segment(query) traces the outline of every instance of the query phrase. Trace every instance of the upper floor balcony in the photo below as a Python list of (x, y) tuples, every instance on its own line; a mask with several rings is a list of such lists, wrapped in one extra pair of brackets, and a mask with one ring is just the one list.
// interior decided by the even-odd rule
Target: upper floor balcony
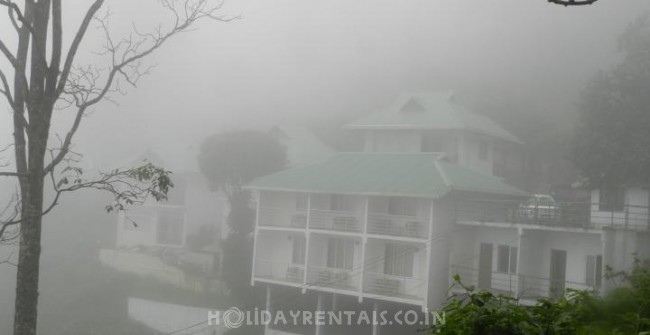
[(260, 195), (258, 214), (258, 226), (263, 227), (271, 227), (320, 230), (353, 233), (365, 233), (374, 235), (393, 236), (402, 238), (425, 239), (429, 237), (431, 221), (430, 217), (432, 201), (427, 199), (399, 197), (363, 196), (331, 194), (317, 194), (282, 192), (265, 192)]
[(623, 205), (615, 210), (600, 210), (604, 207), (597, 203), (581, 202), (557, 202), (553, 200), (543, 201), (536, 201), (532, 200), (522, 201), (482, 199), (478, 200), (460, 200), (456, 202), (455, 217), (457, 223), (484, 223), (536, 225), (540, 226), (566, 228), (601, 229), (605, 227), (644, 230), (650, 228), (650, 218), (648, 206), (628, 205)]

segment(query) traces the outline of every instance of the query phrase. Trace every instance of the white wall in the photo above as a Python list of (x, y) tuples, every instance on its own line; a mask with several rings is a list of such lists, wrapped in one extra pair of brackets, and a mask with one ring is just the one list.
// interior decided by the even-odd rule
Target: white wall
[(546, 278), (550, 278), (551, 249), (565, 250), (567, 254), (566, 273), (566, 281), (571, 282), (584, 284), (586, 280), (586, 260), (588, 255), (598, 255), (603, 253), (603, 248), (600, 233), (590, 233), (555, 231), (531, 230), (524, 230), (525, 239), (521, 241), (523, 246), (524, 243), (534, 242), (535, 247), (529, 247), (522, 251), (522, 259), (526, 265), (519, 274)]
[(591, 216), (592, 222), (599, 224), (608, 225), (612, 224), (622, 226), (626, 224), (631, 225), (650, 227), (650, 222), (648, 214), (648, 207), (650, 202), (648, 190), (638, 187), (630, 187), (625, 189), (625, 198), (624, 203), (626, 206), (623, 211), (615, 212), (599, 210), (600, 196), (600, 192), (597, 188), (591, 191)]
[[(493, 149), (493, 142), (490, 137), (465, 131), (462, 134), (459, 143), (459, 162), (461, 165), (469, 167), (485, 174), (492, 175), (494, 154)], [(483, 140), (487, 145), (488, 150), (487, 159), (483, 160), (479, 158), (479, 154), (480, 144)]]

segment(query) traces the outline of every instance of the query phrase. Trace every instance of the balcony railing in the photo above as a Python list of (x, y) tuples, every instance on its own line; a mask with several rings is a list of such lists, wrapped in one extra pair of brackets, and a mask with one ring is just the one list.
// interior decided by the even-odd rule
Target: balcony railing
[(322, 210), (311, 210), (310, 215), (310, 220), (309, 225), (310, 229), (318, 229), (342, 231), (355, 232), (359, 232), (362, 230), (363, 216), (356, 212), (348, 211)]
[(364, 292), (391, 297), (422, 300), (424, 297), (424, 287), (426, 283), (425, 279), (397, 276), (374, 272), (366, 272), (364, 276)]
[(533, 276), (520, 275), (519, 278), (520, 284), (518, 297), (526, 299), (536, 299), (546, 297), (557, 297), (563, 295), (566, 291), (566, 289), (585, 290), (595, 290), (596, 287), (583, 283), (568, 281), (560, 281), (552, 279)]
[(309, 266), (307, 276), (307, 284), (314, 286), (333, 288), (349, 290), (356, 290), (359, 286), (359, 279), (360, 275), (359, 271), (354, 271), (351, 269), (334, 268), (317, 266)]
[(600, 228), (608, 226), (635, 229), (650, 229), (650, 217), (647, 206), (624, 205), (620, 211), (598, 211), (599, 204), (571, 202), (563, 202), (528, 204), (520, 201), (490, 200), (463, 200), (456, 202), (456, 222), (488, 222), (522, 224), (530, 224), (550, 226), (584, 228)]
[(305, 269), (304, 265), (285, 262), (281, 262), (259, 259), (255, 259), (255, 278), (262, 278), (301, 284), (303, 282)]
[(459, 275), (462, 283), (466, 286), (472, 286), (476, 288), (486, 290), (496, 294), (503, 294), (524, 299), (537, 299), (547, 297), (556, 297), (564, 294), (566, 289), (587, 290), (595, 290), (596, 287), (583, 283), (568, 281), (554, 281), (553, 279), (535, 276), (494, 272), (488, 272), (484, 274), (489, 277), (489, 287), (481, 287), (483, 284), (479, 278), (483, 275), (480, 270), (474, 268), (455, 266), (451, 268), (450, 276)]
[(259, 212), (259, 225), (262, 226), (290, 227), (295, 228), (305, 228), (307, 221), (307, 210), (296, 210), (285, 208), (264, 207), (260, 207)]
[(430, 218), (426, 217), (422, 217), (373, 213), (368, 213), (368, 225), (367, 229), (368, 233), (375, 234), (400, 236), (418, 238), (427, 238), (429, 234), (429, 226)]
[(512, 296), (518, 291), (518, 274), (495, 272), (491, 271), (484, 274), (489, 277), (489, 287), (485, 287), (479, 278), (482, 275), (478, 269), (467, 267), (455, 266), (451, 268), (451, 276), (458, 274), (460, 277), (462, 283), (466, 286), (472, 286), (476, 288), (486, 290), (496, 294), (502, 294)]

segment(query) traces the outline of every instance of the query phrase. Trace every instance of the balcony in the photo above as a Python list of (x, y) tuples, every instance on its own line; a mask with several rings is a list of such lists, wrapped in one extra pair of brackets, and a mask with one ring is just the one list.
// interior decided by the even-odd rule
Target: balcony
[(406, 299), (419, 300), (423, 300), (424, 296), (424, 287), (427, 282), (423, 279), (417, 278), (396, 276), (375, 272), (366, 272), (364, 276), (364, 292), (383, 296)]
[(313, 286), (324, 287), (345, 290), (350, 290), (354, 291), (358, 290), (359, 284), (360, 271), (358, 269), (356, 272), (351, 269), (334, 268), (317, 266), (309, 266), (307, 276), (307, 284)]
[(430, 218), (426, 217), (422, 217), (399, 215), (372, 213), (368, 213), (368, 222), (367, 233), (372, 234), (387, 235), (408, 237), (415, 238), (428, 238), (429, 234), (429, 228)]
[(310, 215), (310, 220), (309, 225), (310, 229), (318, 229), (351, 232), (362, 232), (363, 217), (359, 213), (350, 211), (320, 210), (311, 210)]
[(259, 225), (262, 226), (281, 227), (290, 228), (305, 228), (307, 221), (307, 210), (294, 210), (289, 208), (259, 207)]
[(462, 284), (466, 286), (471, 286), (489, 291), (495, 294), (499, 294), (511, 296), (515, 296), (518, 291), (518, 278), (517, 274), (512, 274), (495, 272), (491, 272), (484, 274), (490, 279), (483, 281), (478, 277), (482, 275), (478, 269), (467, 267), (455, 266), (451, 268), (451, 276), (458, 274), (460, 277)]
[(557, 202), (546, 204), (536, 204), (532, 205), (517, 201), (495, 200), (465, 200), (456, 202), (455, 222), (466, 223), (471, 223), (475, 222), (486, 223), (526, 224), (568, 228), (598, 229), (605, 227), (615, 227), (641, 230), (650, 228), (650, 218), (647, 206), (640, 206), (626, 205), (621, 211), (603, 211), (595, 210), (599, 204), (568, 202)]
[(523, 299), (536, 299), (548, 297), (557, 297), (563, 295), (566, 291), (566, 289), (583, 290), (594, 290), (598, 289), (585, 283), (581, 283), (570, 281), (557, 281), (552, 279), (533, 276), (521, 275), (520, 274), (519, 279), (520, 284), (518, 296)]
[(302, 284), (304, 279), (304, 273), (305, 269), (304, 265), (282, 262), (259, 259), (255, 259), (255, 277), (261, 279), (270, 279), (276, 281), (286, 282), (291, 283)]
[[(585, 290), (595, 290), (596, 287), (583, 283), (568, 281), (562, 281), (558, 282), (548, 278), (518, 274), (513, 274), (494, 272), (484, 273), (490, 278), (484, 279), (479, 278), (479, 276), (484, 278), (479, 269), (457, 266), (453, 266), (450, 273), (452, 277), (457, 274), (459, 275), (462, 283), (466, 286), (471, 286), (480, 289), (486, 290), (494, 294), (500, 294), (519, 298), (532, 300), (551, 297), (556, 297), (565, 293), (566, 289)], [(455, 291), (460, 291), (456, 288)]]

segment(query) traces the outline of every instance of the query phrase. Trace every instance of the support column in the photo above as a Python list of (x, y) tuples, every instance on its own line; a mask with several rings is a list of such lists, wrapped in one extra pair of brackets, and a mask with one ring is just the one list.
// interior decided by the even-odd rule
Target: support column
[[(379, 335), (380, 333), (380, 329), (378, 324), (374, 322), (372, 324), (372, 335)], [(373, 315), (377, 315), (379, 312), (379, 304), (376, 300), (373, 304)]]
[(515, 298), (519, 298), (519, 295), (522, 289), (521, 286), (522, 286), (519, 280), (520, 276), (522, 260), (521, 261), (522, 249), (522, 238), (524, 235), (524, 229), (518, 226), (517, 254), (516, 271), (515, 275), (516, 281), (516, 285)]
[[(269, 312), (270, 314), (271, 310), (271, 287), (272, 286), (268, 285), (266, 287), (266, 296), (265, 311)], [(270, 324), (270, 322), (264, 325), (264, 334), (269, 334)]]
[(257, 201), (256, 202), (256, 212), (253, 243), (253, 257), (250, 283), (251, 281), (251, 286), (254, 286), (255, 280), (255, 273), (256, 261), (257, 247), (259, 227), (259, 223), (261, 196), (261, 191), (257, 191), (256, 194)]
[[(433, 238), (434, 209), (434, 200), (432, 200), (430, 206), (429, 216), (429, 221), (428, 236), (426, 246), (426, 255), (425, 274), (425, 278), (426, 282), (424, 285), (423, 310), (429, 308), (429, 289), (431, 274), (431, 258)], [(450, 264), (446, 264), (447, 266)]]
[[(322, 294), (318, 294), (317, 299), (317, 305), (316, 312), (319, 312), (323, 310), (323, 296)], [(319, 322), (315, 321), (315, 327), (316, 327), (315, 331), (315, 335), (323, 335), (323, 331), (322, 326)]]
[(303, 275), (303, 280), (302, 285), (303, 283), (302, 293), (304, 294), (306, 293), (307, 277), (310, 253), (310, 230), (311, 208), (311, 200), (312, 196), (311, 193), (308, 193), (307, 204), (307, 212), (306, 217), (307, 217), (305, 233), (305, 259)]

